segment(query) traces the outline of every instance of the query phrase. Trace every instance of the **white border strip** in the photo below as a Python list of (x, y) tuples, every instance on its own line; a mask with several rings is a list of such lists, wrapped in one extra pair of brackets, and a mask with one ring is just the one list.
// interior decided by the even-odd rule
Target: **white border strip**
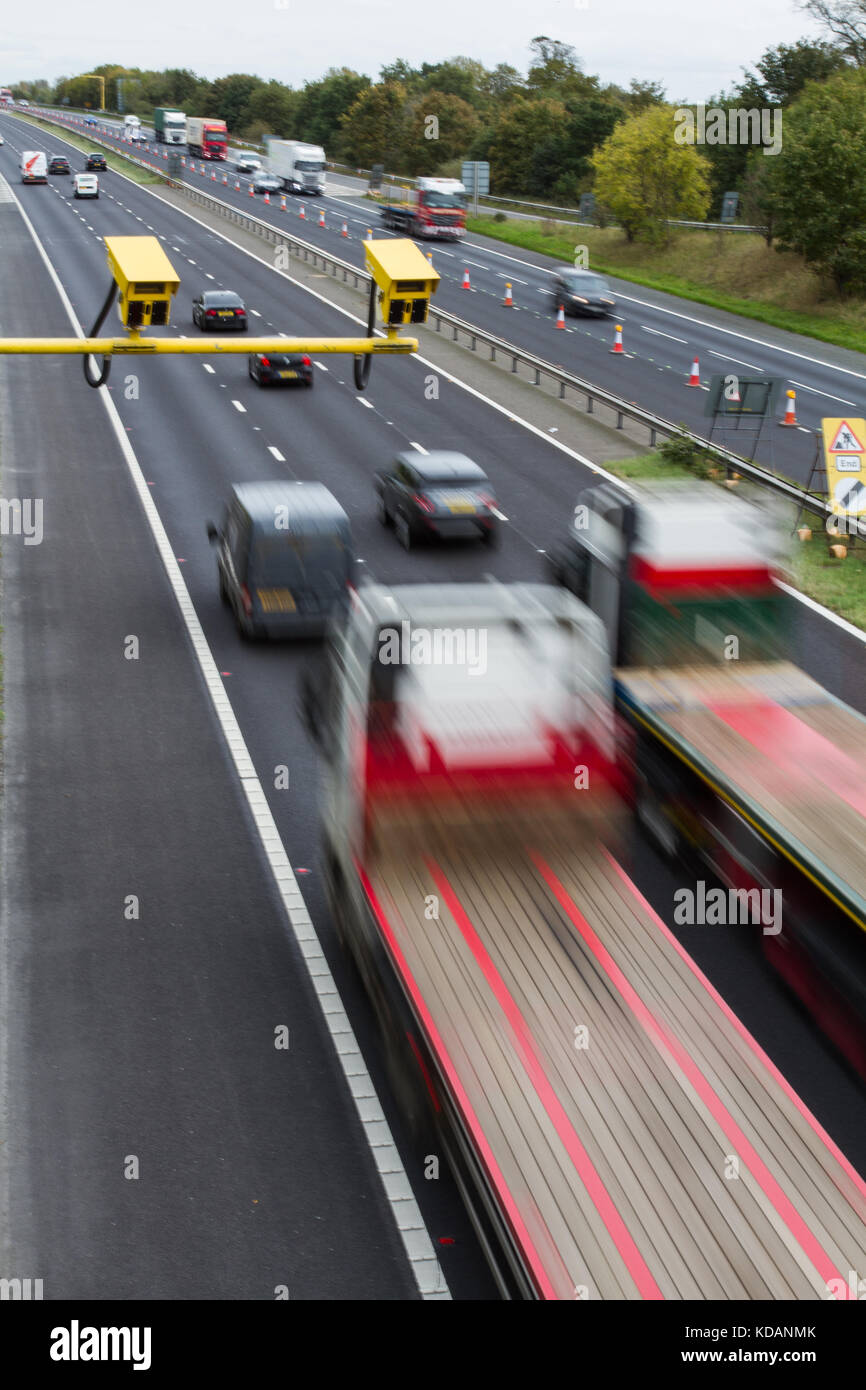
[[(106, 386), (98, 389), (154, 538), (228, 748), (233, 760), (295, 940), (298, 944), (381, 1179), (420, 1294), (424, 1300), (449, 1300), (451, 1295), (389, 1127), (269, 807), (167, 535), (137, 459)], [(77, 337), (85, 336), (63, 286), (27, 214), (10, 187), (10, 192), (55, 286)]]

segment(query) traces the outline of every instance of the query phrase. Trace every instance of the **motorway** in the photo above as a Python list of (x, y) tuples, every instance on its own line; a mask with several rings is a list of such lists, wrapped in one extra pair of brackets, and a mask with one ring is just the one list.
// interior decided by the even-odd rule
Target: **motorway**
[[(781, 417), (786, 389), (796, 389), (798, 429), (781, 429), (774, 418), (765, 424), (755, 458), (765, 466), (805, 484), (814, 456), (814, 435), (823, 417), (866, 414), (866, 375), (862, 355), (609, 277), (618, 305), (615, 321), (569, 318), (565, 333), (555, 330), (555, 306), (550, 294), (551, 259), (472, 234), (462, 245), (418, 242), (424, 251), (432, 250), (434, 266), (442, 277), (437, 298), (439, 306), (669, 420), (707, 435), (711, 422), (704, 412), (707, 391), (686, 386), (695, 353), (699, 357), (701, 383), (706, 389), (712, 375), (721, 373), (779, 379)], [(377, 208), (362, 198), (363, 182), (340, 175), (328, 175), (329, 194), (323, 199), (287, 196), (285, 213), (276, 194), (269, 206), (259, 197), (249, 197), (249, 177), (235, 174), (233, 165), (187, 160), (181, 178), (239, 207), (353, 263), (363, 265), (362, 243), (369, 226), (379, 236)], [(124, 144), (118, 130), (106, 124), (102, 132), (113, 144), (165, 170), (164, 147)], [(751, 434), (717, 426), (713, 438), (750, 457)], [(624, 357), (611, 356), (614, 321), (623, 324)], [(512, 284), (513, 311), (502, 307), (506, 280)], [(471, 291), (462, 290), (463, 274), (469, 269)], [(318, 226), (318, 213), (325, 207), (326, 228)], [(341, 236), (345, 220), (349, 236)]]
[[(11, 1002), (0, 1022), (9, 1029), (9, 1114), (20, 1121), (9, 1160), (11, 1249), (61, 1297), (268, 1298), (287, 1261), (292, 1298), (412, 1298), (416, 1288), (333, 1050), (286, 929), (202, 683), (116, 442), (77, 362), (3, 361), (4, 453), (34, 470), (26, 485), (69, 521), (50, 547), (4, 547), (8, 818), (23, 842), (5, 866), (13, 958)], [(423, 362), (379, 359), (366, 396), (356, 394), (347, 358), (317, 362), (313, 392), (266, 392), (250, 383), (242, 357), (115, 361), (110, 393), (163, 525), (392, 1130), (453, 1296), (490, 1298), (493, 1289), (453, 1187), (423, 1181), (424, 1157), (405, 1130), (388, 1088), (386, 1062), (359, 984), (340, 954), (318, 879), (317, 762), (296, 715), (296, 683), (313, 647), (243, 645), (218, 597), (214, 557), (204, 532), (231, 483), (267, 477), (317, 477), (333, 491), (352, 519), (359, 566), (384, 581), (541, 577), (541, 555), (588, 475), (580, 464), (451, 382), (427, 400)], [(74, 203), (68, 178), (29, 188), (18, 183), (16, 154), (33, 140), (27, 126), (4, 114), (0, 170), (25, 208), (80, 322), (88, 328), (106, 293), (105, 235), (153, 233), (183, 275), (170, 332), (191, 334), (190, 298), (210, 286), (238, 289), (261, 330), (321, 335), (355, 331), (319, 280), (304, 287), (141, 187), (108, 172), (98, 202)], [(677, 935), (858, 1169), (866, 1169), (866, 1097), (797, 1009), (745, 937), (679, 927)], [(508, 523), (498, 553), (457, 545), (405, 554), (377, 522), (371, 474), (396, 450), (411, 445), (465, 449), (489, 472)], [(4, 240), (2, 333), (66, 334), (69, 322), (31, 242), (25, 235)], [(798, 604), (795, 658), (840, 696), (864, 710), (862, 643)], [(630, 867), (652, 904), (669, 920), (676, 879), (637, 836)], [(153, 905), (153, 929), (138, 928), (131, 956), (117, 951), (106, 905), (129, 893)], [(109, 1166), (149, 1136), (159, 1170), (136, 1204)], [(130, 632), (158, 645), (159, 659), (140, 686), (115, 670), (112, 651)], [(299, 1066), (291, 1075), (261, 1056), (256, 1023), (269, 1035), (280, 1021), (298, 1030)], [(274, 769), (289, 766), (290, 790), (275, 790)]]

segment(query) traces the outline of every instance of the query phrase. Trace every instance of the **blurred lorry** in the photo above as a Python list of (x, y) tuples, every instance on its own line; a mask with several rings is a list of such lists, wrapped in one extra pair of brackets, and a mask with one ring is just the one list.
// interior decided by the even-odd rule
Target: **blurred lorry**
[(779, 586), (781, 533), (777, 519), (762, 499), (748, 500), (708, 482), (660, 483), (633, 487), (606, 481), (580, 495), (566, 538), (548, 553), (553, 577), (586, 602), (605, 624), (615, 672), (622, 741), (634, 769), (636, 812), (664, 853), (702, 867), (733, 888), (779, 894), (780, 930), (761, 933), (765, 953), (862, 1076), (866, 1073), (866, 721), (787, 659), (790, 600)]
[(321, 195), (325, 193), (326, 162), (324, 149), (320, 146), (300, 142), (276, 140), (267, 141), (266, 167), (269, 172), (281, 180), (283, 186), (288, 192), (311, 195)]
[(186, 121), (186, 143), (190, 153), (200, 158), (219, 160), (225, 160), (227, 156), (228, 134), (225, 121), (216, 119), (188, 117)]
[[(372, 583), (350, 593), (348, 611), (331, 629), (324, 659), (302, 682), (302, 715), (323, 756), (323, 865), (329, 905), (340, 938), (351, 951), (384, 1033), (389, 1080), (418, 1139), (415, 1179), (423, 1182), (430, 1152), (446, 1156), (502, 1295), (541, 1299), (826, 1298), (828, 1273), (862, 1268), (866, 1249), (866, 1188), (639, 892), (620, 862), (621, 782), (616, 763), (610, 665), (603, 622), (560, 587), (494, 583), (382, 587)], [(723, 1154), (736, 1153), (747, 1181), (723, 1181)], [(431, 1259), (418, 1282), (435, 1297), (438, 1270)]]
[(421, 177), (417, 179), (415, 187), (404, 189), (404, 201), (386, 203), (378, 209), (385, 226), (400, 231), (409, 236), (457, 240), (466, 235), (466, 189), (460, 181), (450, 178)]
[(153, 118), (156, 143), (183, 144), (186, 138), (186, 117), (183, 112), (170, 108), (155, 108)]

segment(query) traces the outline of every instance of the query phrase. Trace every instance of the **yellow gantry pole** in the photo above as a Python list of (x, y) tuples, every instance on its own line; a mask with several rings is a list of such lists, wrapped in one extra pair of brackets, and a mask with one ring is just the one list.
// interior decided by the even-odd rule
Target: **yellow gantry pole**
[(258, 353), (379, 355), (384, 354), (408, 354), (418, 351), (418, 340), (390, 335), (384, 338), (326, 338), (254, 337), (246, 335), (231, 340), (200, 338), (190, 340), (178, 338), (157, 338), (132, 335), (115, 338), (0, 338), (0, 355), (22, 354), (29, 355), (92, 355), (109, 356), (115, 354), (247, 355)]

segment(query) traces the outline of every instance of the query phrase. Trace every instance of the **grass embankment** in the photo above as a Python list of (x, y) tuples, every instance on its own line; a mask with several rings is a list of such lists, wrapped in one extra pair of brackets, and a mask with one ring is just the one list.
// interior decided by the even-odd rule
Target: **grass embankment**
[[(809, 597), (861, 629), (866, 630), (866, 540), (841, 537), (849, 551), (843, 560), (830, 555), (831, 538), (826, 534), (824, 517), (805, 513), (800, 525), (812, 529), (812, 538), (803, 542), (792, 534), (789, 578), (792, 585)], [(703, 468), (697, 471), (665, 456), (658, 450), (649, 453), (603, 463), (606, 470), (630, 481), (645, 482), (667, 479), (684, 479), (707, 475)], [(791, 527), (795, 518), (792, 510)]]
[(496, 221), (493, 216), (468, 217), (468, 230), (573, 264), (577, 244), (587, 246), (589, 268), (642, 285), (840, 346), (866, 352), (866, 301), (840, 302), (826, 282), (806, 268), (801, 257), (769, 248), (760, 235), (754, 233), (681, 229), (672, 233), (670, 243), (659, 248), (628, 242), (620, 229), (577, 226), (568, 230), (561, 224), (519, 220)]
[(122, 154), (98, 144), (84, 136), (37, 117), (22, 114), (16, 111), (16, 117), (38, 127), (74, 146), (86, 154), (99, 153), (105, 156), (108, 169), (120, 172), (137, 183), (146, 185), (163, 184), (166, 180), (165, 176), (144, 168), (132, 162)]

